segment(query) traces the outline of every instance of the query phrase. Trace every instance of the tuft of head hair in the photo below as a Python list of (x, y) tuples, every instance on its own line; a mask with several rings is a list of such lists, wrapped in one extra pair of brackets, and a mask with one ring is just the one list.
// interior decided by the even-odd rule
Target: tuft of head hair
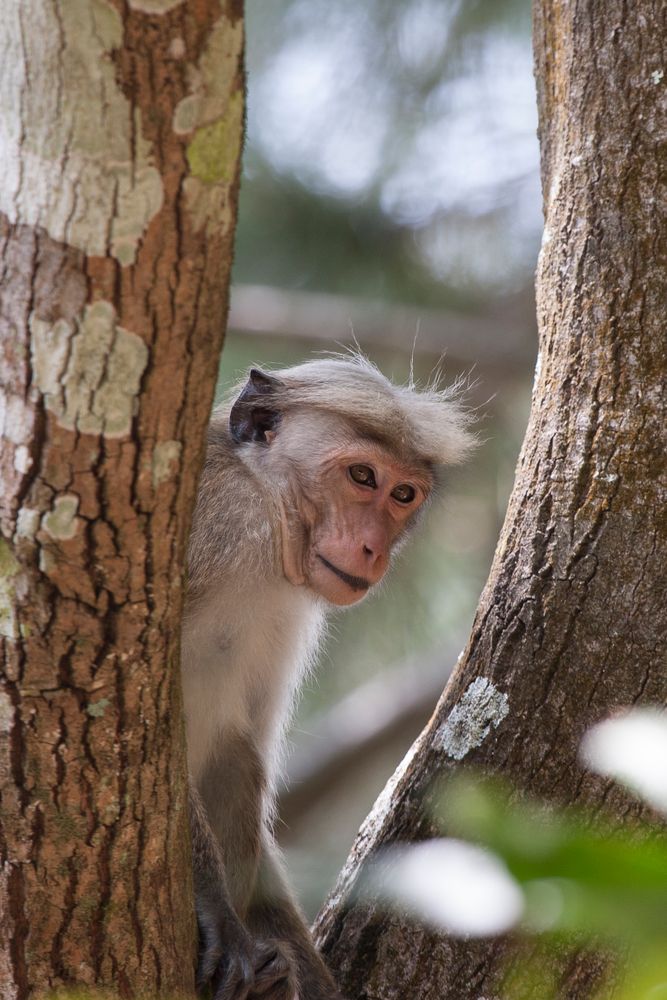
[[(312, 408), (334, 414), (352, 423), (357, 430), (387, 445), (396, 453), (413, 457), (415, 453), (435, 467), (459, 463), (464, 460), (477, 443), (469, 428), (473, 418), (461, 403), (460, 383), (441, 389), (434, 385), (421, 389), (413, 384), (403, 386), (392, 383), (364, 355), (356, 354), (328, 356), (307, 361), (295, 366), (270, 372), (272, 385), (267, 405), (278, 414), (305, 408)], [(242, 385), (235, 390), (232, 400), (238, 395)]]

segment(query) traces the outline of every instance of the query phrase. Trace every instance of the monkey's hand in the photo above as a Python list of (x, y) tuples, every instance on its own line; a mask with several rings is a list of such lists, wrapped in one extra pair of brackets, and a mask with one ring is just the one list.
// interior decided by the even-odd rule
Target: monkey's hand
[(197, 975), (197, 992), (207, 997), (207, 987), (213, 1000), (297, 1000), (296, 980), (293, 962), (289, 946), (275, 940), (258, 940), (250, 936), (241, 924), (234, 921), (227, 925), (222, 934), (217, 923), (199, 919), (200, 942)]
[(254, 1000), (299, 1000), (299, 993), (296, 982), (296, 966), (290, 947), (284, 942), (272, 939), (261, 941), (255, 941), (256, 962), (255, 967), (255, 984), (249, 996)]

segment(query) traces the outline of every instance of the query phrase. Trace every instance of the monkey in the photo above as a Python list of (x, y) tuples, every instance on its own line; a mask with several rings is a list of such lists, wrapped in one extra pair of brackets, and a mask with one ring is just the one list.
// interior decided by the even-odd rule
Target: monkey
[(198, 989), (210, 988), (215, 1000), (343, 1000), (312, 940), (307, 925), (287, 885), (273, 837), (274, 807), (285, 729), (301, 679), (311, 666), (329, 609), (357, 604), (383, 580), (393, 556), (432, 498), (445, 466), (463, 460), (474, 441), (456, 391), (394, 385), (362, 355), (323, 357), (269, 373), (256, 368), (212, 416), (188, 548), (188, 588), (182, 628), (182, 676), (188, 758), (195, 900), (199, 932)]

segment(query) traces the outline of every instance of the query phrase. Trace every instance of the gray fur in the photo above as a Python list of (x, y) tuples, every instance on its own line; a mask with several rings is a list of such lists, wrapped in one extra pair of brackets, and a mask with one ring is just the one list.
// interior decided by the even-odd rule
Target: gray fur
[[(469, 429), (471, 417), (461, 404), (457, 385), (441, 389), (430, 387), (420, 390), (415, 385), (401, 386), (393, 384), (367, 359), (359, 354), (314, 359), (288, 369), (272, 370), (271, 375), (280, 384), (271, 397), (272, 404), (282, 413), (308, 407), (340, 417), (352, 423), (356, 430), (385, 443), (400, 456), (407, 454), (412, 460), (417, 456), (435, 466), (457, 464), (466, 459), (476, 442)], [(225, 419), (246, 380), (231, 391), (228, 400), (214, 413), (214, 420)]]

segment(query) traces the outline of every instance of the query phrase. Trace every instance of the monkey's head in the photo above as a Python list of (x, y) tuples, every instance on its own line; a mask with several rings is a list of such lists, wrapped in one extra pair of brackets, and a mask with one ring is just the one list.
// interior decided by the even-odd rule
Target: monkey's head
[(282, 566), (285, 577), (296, 586), (304, 585), (331, 604), (342, 606), (358, 603), (385, 575), (393, 553), (432, 494), (443, 466), (461, 461), (474, 442), (466, 427), (468, 419), (450, 391), (395, 386), (363, 357), (321, 359), (269, 374), (253, 369), (230, 410), (229, 430), (244, 462), (256, 473), (275, 501), (279, 513)]

